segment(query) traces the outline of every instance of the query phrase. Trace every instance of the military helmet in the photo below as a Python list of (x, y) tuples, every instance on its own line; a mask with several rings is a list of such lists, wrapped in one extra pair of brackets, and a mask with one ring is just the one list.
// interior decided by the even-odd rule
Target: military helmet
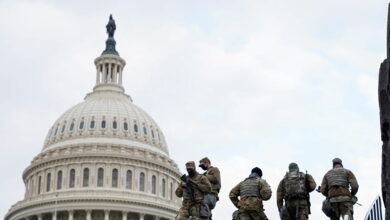
[(290, 172), (295, 171), (299, 171), (299, 168), (297, 163), (292, 162), (292, 163), (289, 164), (289, 168), (288, 166)]
[(256, 167), (254, 167), (251, 171), (251, 173), (256, 173), (260, 176), (258, 177), (262, 177), (262, 170), (260, 168)]
[(336, 164), (342, 165), (342, 160), (339, 158), (334, 158), (332, 161), (333, 165), (337, 165)]

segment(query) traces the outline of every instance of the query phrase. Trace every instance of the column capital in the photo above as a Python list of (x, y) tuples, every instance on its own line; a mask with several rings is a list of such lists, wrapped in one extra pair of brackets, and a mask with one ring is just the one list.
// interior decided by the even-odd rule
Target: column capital
[(91, 213), (92, 211), (92, 209), (87, 209), (85, 210), (87, 213)]
[(72, 208), (71, 210), (67, 210), (67, 211), (69, 214), (73, 214), (74, 212), (74, 210)]

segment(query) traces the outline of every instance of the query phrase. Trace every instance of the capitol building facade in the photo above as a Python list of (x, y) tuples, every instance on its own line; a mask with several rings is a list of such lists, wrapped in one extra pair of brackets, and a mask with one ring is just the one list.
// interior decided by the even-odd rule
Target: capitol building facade
[(107, 29), (109, 36), (106, 42), (106, 47), (101, 56), (95, 59), (96, 71), (96, 84), (91, 93), (87, 94), (84, 101), (72, 107), (58, 118), (48, 132), (42, 151), (35, 157), (23, 173), (23, 180), (26, 188), (24, 199), (12, 205), (4, 220), (174, 220), (180, 205), (181, 200), (173, 194), (179, 183), (180, 173), (178, 167), (170, 157), (167, 145), (162, 131), (153, 119), (144, 111), (133, 103), (131, 97), (125, 93), (122, 84), (122, 75), (126, 62), (119, 55), (115, 48), (116, 43), (113, 37), (116, 26), (114, 21), (111, 17)]

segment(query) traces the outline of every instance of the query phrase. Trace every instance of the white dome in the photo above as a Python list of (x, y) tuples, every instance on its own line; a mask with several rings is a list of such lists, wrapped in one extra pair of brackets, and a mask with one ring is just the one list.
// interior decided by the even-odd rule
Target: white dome
[(161, 154), (168, 155), (168, 150), (164, 136), (156, 123), (147, 113), (137, 106), (132, 103), (130, 97), (121, 92), (111, 91), (95, 91), (92, 93), (88, 94), (84, 101), (74, 106), (61, 115), (51, 128), (48, 134), (42, 151), (56, 148), (74, 143), (83, 144), (103, 143), (118, 144), (146, 148)]
[(115, 40), (110, 36), (106, 42), (106, 49), (101, 56), (95, 59), (96, 71), (96, 84), (92, 93), (88, 94), (84, 101), (72, 107), (59, 117), (49, 131), (42, 150), (32, 161), (23, 173), (23, 178), (26, 188), (24, 199), (13, 205), (5, 216), (5, 220), (17, 220), (24, 219), (37, 220), (56, 219), (63, 220), (113, 220), (154, 219), (171, 220), (175, 218), (179, 209), (181, 199), (174, 196), (174, 191), (180, 184), (180, 173), (176, 163), (169, 156), (168, 148), (164, 136), (156, 122), (144, 111), (132, 103), (130, 96), (126, 95), (122, 86), (122, 75), (125, 62), (115, 50)]

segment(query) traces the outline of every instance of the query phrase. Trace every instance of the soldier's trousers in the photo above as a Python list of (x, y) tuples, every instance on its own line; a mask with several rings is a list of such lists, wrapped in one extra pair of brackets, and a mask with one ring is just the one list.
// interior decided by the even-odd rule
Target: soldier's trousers
[(290, 220), (308, 220), (308, 213), (309, 209), (307, 200), (305, 199), (291, 199), (286, 202), (286, 207), (288, 211), (290, 218)]
[(200, 215), (200, 211), (201, 205), (200, 203), (196, 203), (188, 206), (183, 206), (180, 208), (178, 216), (177, 215), (176, 220), (207, 220), (210, 218), (201, 218)]
[(331, 218), (331, 220), (339, 220), (341, 216), (348, 215), (350, 220), (353, 220), (353, 206), (352, 202), (331, 202), (331, 205), (336, 214), (336, 215)]
[(257, 211), (244, 211), (240, 210), (239, 213), (239, 219), (242, 220), (268, 220), (268, 219), (264, 212), (262, 210), (261, 212)]

